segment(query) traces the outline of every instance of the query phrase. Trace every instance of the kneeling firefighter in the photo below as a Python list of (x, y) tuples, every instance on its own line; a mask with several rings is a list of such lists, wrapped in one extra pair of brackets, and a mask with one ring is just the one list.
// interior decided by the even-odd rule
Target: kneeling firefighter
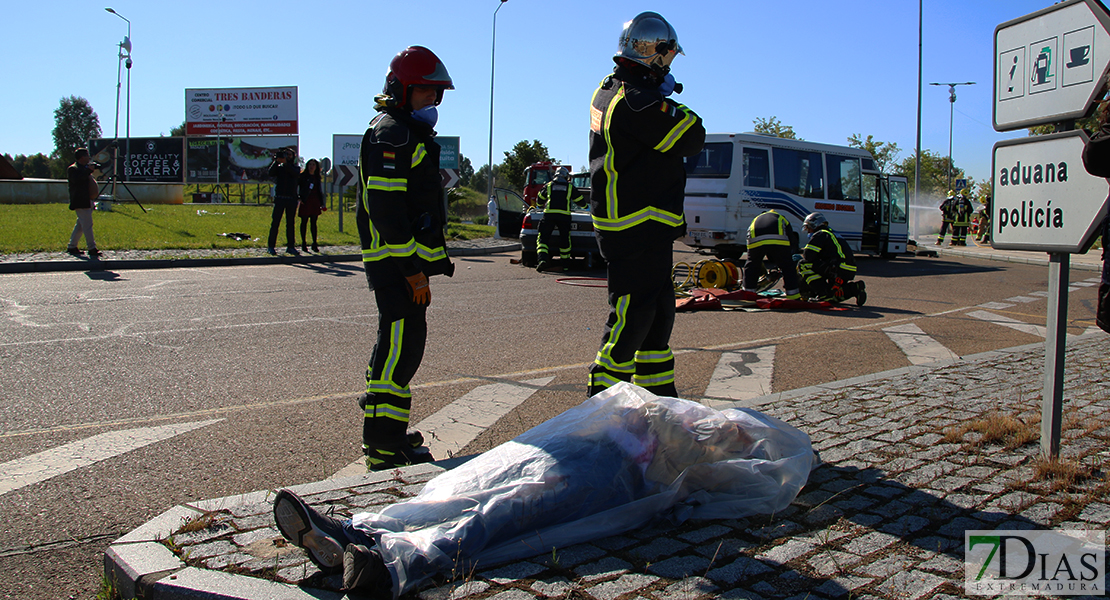
[(803, 230), (810, 236), (810, 240), (803, 250), (802, 259), (798, 265), (798, 271), (802, 279), (803, 291), (806, 297), (824, 301), (833, 301), (838, 302), (855, 297), (857, 306), (863, 306), (867, 298), (864, 281), (854, 281), (856, 270), (853, 253), (846, 243), (831, 230), (825, 217), (820, 213), (815, 212), (808, 215), (803, 223)]

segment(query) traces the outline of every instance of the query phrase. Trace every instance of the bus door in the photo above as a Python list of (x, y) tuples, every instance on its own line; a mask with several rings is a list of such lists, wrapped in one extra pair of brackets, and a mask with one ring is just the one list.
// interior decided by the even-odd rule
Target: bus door
[(863, 213), (861, 251), (879, 254), (883, 251), (881, 245), (885, 238), (883, 207), (884, 203), (884, 187), (885, 179), (879, 173), (869, 172), (863, 172), (862, 179)]
[(908, 237), (908, 183), (905, 177), (884, 175), (882, 179), (883, 197), (883, 214), (881, 236), (881, 255), (905, 253)]

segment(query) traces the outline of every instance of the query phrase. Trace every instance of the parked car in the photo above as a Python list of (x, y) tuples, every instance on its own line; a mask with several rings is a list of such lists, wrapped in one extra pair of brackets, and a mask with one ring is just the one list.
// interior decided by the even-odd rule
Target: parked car
[[(539, 225), (543, 217), (543, 210), (528, 207), (523, 198), (514, 191), (495, 187), (494, 193), (498, 206), (498, 233), (501, 237), (512, 238), (519, 238), (522, 246), (521, 263), (529, 267), (535, 267), (537, 263), (536, 249)], [(585, 259), (587, 268), (592, 268), (602, 263), (593, 229), (592, 216), (588, 210), (574, 209), (571, 214), (572, 222), (570, 235), (572, 258)]]

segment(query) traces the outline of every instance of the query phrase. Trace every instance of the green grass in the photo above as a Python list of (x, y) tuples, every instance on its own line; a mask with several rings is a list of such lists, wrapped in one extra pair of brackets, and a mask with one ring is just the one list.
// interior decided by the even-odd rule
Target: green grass
[[(111, 211), (94, 211), (94, 231), (98, 248), (104, 250), (225, 249), (266, 246), (273, 207), (263, 205), (213, 204), (149, 205), (146, 212), (133, 203), (116, 203)], [(60, 251), (64, 250), (75, 222), (74, 214), (63, 204), (38, 205), (0, 205), (0, 225), (5, 233), (0, 238), (0, 254)], [(343, 214), (344, 232), (339, 232), (337, 211), (330, 210), (322, 214), (318, 223), (320, 245), (359, 245), (354, 212)], [(448, 229), (448, 239), (472, 239), (492, 236), (492, 228), (487, 226), (451, 223)], [(219, 235), (223, 233), (245, 233), (251, 236), (251, 240), (239, 241)], [(284, 222), (279, 237), (279, 246), (284, 246)], [(300, 241), (299, 217), (295, 225), (298, 245)]]

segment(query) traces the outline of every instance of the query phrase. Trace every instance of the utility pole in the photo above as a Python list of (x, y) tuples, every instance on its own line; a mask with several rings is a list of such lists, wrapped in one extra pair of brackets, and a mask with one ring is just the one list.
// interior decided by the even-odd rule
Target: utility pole
[(950, 124), (949, 147), (947, 171), (947, 191), (952, 191), (952, 149), (954, 104), (956, 101), (955, 87), (959, 85), (974, 85), (976, 82), (962, 82), (958, 83), (930, 83), (930, 85), (939, 86), (948, 86), (950, 95)]

